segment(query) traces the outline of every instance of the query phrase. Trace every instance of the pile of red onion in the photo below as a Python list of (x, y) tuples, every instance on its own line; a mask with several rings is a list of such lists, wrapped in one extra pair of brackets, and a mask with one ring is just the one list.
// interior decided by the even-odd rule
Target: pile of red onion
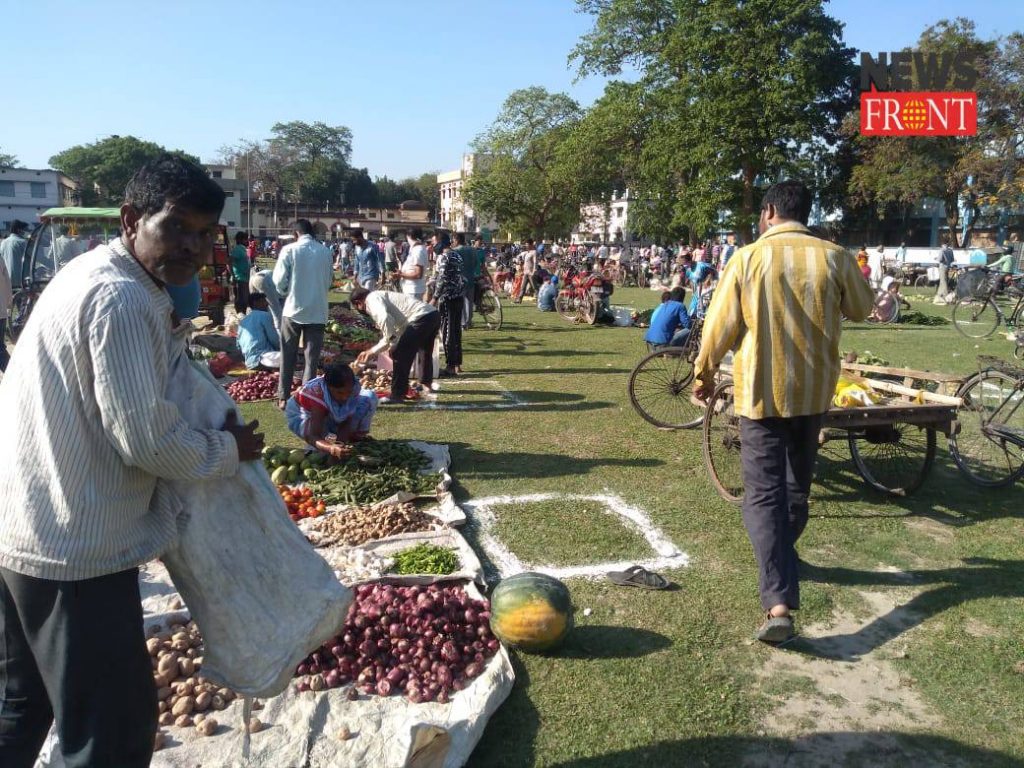
[(384, 584), (363, 584), (355, 588), (356, 594), (341, 635), (329, 641), (303, 661), (296, 669), (299, 691), (319, 691), (355, 683), (348, 693), (349, 699), (358, 696), (357, 691), (385, 696), (400, 692), (412, 703), (435, 701), (447, 704), (453, 691), (463, 690), (471, 680), (482, 673), (488, 660), (499, 650), (499, 642), (490, 631), (488, 603), (470, 598), (461, 586), (439, 585), (402, 587)]
[[(227, 388), (228, 394), (237, 402), (249, 402), (276, 398), (279, 376), (278, 372), (258, 372), (233, 382)], [(295, 380), (293, 384), (292, 393), (300, 386), (302, 382)]]

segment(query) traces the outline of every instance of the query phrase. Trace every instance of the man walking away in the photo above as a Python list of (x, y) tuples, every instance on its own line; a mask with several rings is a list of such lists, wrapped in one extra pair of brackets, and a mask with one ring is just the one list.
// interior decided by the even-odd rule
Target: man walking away
[(464, 310), (465, 286), (464, 270), (460, 250), (451, 248), (448, 235), (443, 233), (434, 236), (434, 252), (436, 256), (435, 272), (430, 283), (431, 302), (437, 307), (441, 314), (440, 333), (445, 354), (446, 366), (441, 372), (442, 377), (452, 377), (461, 374), (462, 358), (462, 325)]
[(380, 257), (376, 245), (366, 240), (362, 230), (355, 230), (352, 235), (355, 266), (355, 275), (357, 284), (371, 291), (376, 290), (380, 277)]
[(726, 242), (723, 246), (721, 252), (721, 271), (723, 271), (736, 251), (737, 247), (735, 241), (735, 234), (730, 232), (726, 237)]
[(10, 223), (10, 235), (0, 243), (0, 257), (6, 267), (14, 289), (20, 289), (22, 282), (22, 276), (23, 263), (28, 240), (25, 235), (28, 225), (24, 222), (16, 219)]
[(371, 362), (382, 352), (387, 352), (391, 356), (393, 371), (391, 396), (379, 399), (379, 404), (404, 403), (408, 392), (411, 369), (418, 354), (428, 362), (420, 376), (421, 383), (429, 389), (433, 389), (433, 368), (430, 362), (435, 341), (441, 322), (440, 314), (433, 306), (402, 293), (381, 291), (369, 292), (362, 288), (357, 288), (352, 293), (350, 299), (352, 306), (359, 311), (369, 315), (382, 335), (380, 342), (372, 348), (359, 354), (357, 360), (363, 363)]
[(273, 282), (279, 294), (285, 297), (281, 326), (282, 361), (278, 393), (278, 407), (284, 409), (290, 396), (299, 344), (301, 338), (305, 359), (303, 378), (304, 383), (316, 376), (328, 312), (328, 296), (333, 280), (331, 250), (312, 237), (313, 227), (307, 219), (298, 219), (294, 229), (296, 241), (282, 248), (273, 272)]
[(695, 395), (705, 401), (713, 392), (715, 371), (726, 354), (738, 345), (733, 367), (736, 415), (740, 417), (741, 460), (744, 487), (743, 518), (758, 563), (761, 604), (766, 616), (756, 636), (760, 640), (774, 644), (793, 637), (792, 611), (799, 608), (798, 560), (795, 545), (808, 521), (808, 500), (823, 413), (828, 409), (839, 374), (839, 343), (842, 314), (857, 322), (868, 317), (874, 297), (850, 255), (840, 246), (812, 235), (806, 226), (812, 203), (810, 191), (799, 181), (785, 181), (771, 187), (763, 198), (759, 226), (761, 238), (736, 252), (731, 265), (722, 276), (704, 323), (701, 348), (695, 367)]

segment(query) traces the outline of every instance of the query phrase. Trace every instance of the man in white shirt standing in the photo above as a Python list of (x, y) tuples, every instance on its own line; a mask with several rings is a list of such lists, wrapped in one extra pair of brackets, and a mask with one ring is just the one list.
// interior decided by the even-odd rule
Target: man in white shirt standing
[(411, 368), (417, 356), (426, 359), (428, 363), (421, 374), (421, 383), (429, 389), (433, 383), (433, 370), (430, 359), (442, 318), (436, 308), (409, 295), (383, 291), (368, 291), (364, 288), (357, 288), (352, 293), (350, 299), (352, 306), (358, 311), (370, 316), (383, 337), (374, 347), (359, 354), (357, 360), (364, 363), (375, 359), (382, 352), (388, 352), (392, 360), (393, 373), (391, 395), (379, 400), (380, 404), (403, 403), (407, 397)]
[(537, 254), (535, 248), (535, 241), (532, 239), (527, 239), (524, 246), (524, 250), (522, 254), (522, 277), (520, 281), (519, 291), (513, 301), (517, 304), (521, 303), (528, 284), (534, 287), (534, 293), (536, 289), (534, 282), (537, 263)]
[(403, 294), (409, 295), (418, 300), (422, 300), (426, 290), (426, 277), (430, 266), (429, 257), (426, 247), (423, 243), (423, 229), (415, 226), (407, 233), (408, 251), (397, 277), (401, 278), (400, 286)]
[(884, 256), (885, 250), (883, 245), (879, 245), (868, 257), (868, 265), (870, 269), (870, 282), (872, 286), (876, 291), (881, 289), (881, 282), (884, 275)]
[(0, 767), (31, 768), (54, 720), (65, 766), (141, 768), (150, 765), (157, 722), (157, 700), (151, 661), (145, 641), (137, 567), (166, 551), (177, 539), (182, 509), (174, 494), (159, 490), (158, 479), (195, 480), (229, 477), (237, 473), (240, 461), (258, 461), (263, 441), (253, 425), (238, 426), (231, 409), (222, 430), (193, 430), (166, 394), (171, 371), (185, 353), (184, 328), (176, 322), (166, 285), (188, 285), (201, 265), (210, 262), (225, 194), (199, 165), (165, 154), (140, 169), (128, 184), (120, 214), (122, 237), (77, 258), (56, 275), (33, 310), (0, 387), (0, 409), (6, 418), (0, 436)]
[(333, 283), (332, 257), (330, 249), (314, 239), (312, 224), (306, 219), (298, 219), (295, 224), (296, 241), (283, 248), (274, 268), (273, 281), (279, 294), (285, 298), (281, 322), (281, 368), (278, 392), (278, 407), (283, 410), (290, 396), (300, 339), (301, 338), (305, 359), (303, 384), (316, 376), (328, 312), (328, 295)]

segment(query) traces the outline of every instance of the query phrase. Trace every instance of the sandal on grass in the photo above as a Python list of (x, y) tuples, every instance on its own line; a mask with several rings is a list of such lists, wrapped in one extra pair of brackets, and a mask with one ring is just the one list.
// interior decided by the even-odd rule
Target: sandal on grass
[(640, 566), (632, 566), (624, 571), (608, 572), (607, 577), (615, 584), (621, 586), (631, 586), (645, 589), (660, 590), (666, 589), (671, 585), (665, 578)]

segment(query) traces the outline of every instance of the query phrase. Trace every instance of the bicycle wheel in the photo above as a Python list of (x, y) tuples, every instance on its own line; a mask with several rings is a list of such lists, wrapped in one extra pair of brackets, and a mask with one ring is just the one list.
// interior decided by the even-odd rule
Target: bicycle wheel
[(927, 287), (930, 285), (930, 281), (927, 275), (918, 275), (914, 280), (914, 286), (919, 288), (923, 287)]
[(849, 433), (848, 442), (855, 466), (868, 485), (880, 492), (895, 496), (909, 496), (921, 486), (930, 471), (936, 452), (935, 429), (899, 422), (889, 425), (868, 427)]
[(1015, 377), (996, 370), (988, 370), (971, 377), (958, 390), (957, 395), (963, 402), (958, 411), (959, 431), (950, 437), (949, 443), (951, 455), (959, 468), (975, 484), (986, 487), (998, 487), (1012, 484), (1024, 474), (1024, 449), (1013, 439), (1015, 430), (1024, 436), (1024, 396)]
[(740, 456), (740, 422), (734, 411), (733, 381), (725, 381), (717, 387), (706, 408), (703, 423), (703, 452), (706, 466), (715, 489), (722, 498), (733, 503), (741, 503), (743, 496), (742, 466)]
[(668, 429), (680, 429), (694, 427), (702, 422), (704, 409), (691, 401), (693, 379), (693, 366), (686, 354), (686, 350), (680, 347), (669, 347), (649, 353), (634, 368), (628, 381), (628, 392), (632, 405), (645, 420), (658, 427)]
[(971, 297), (964, 297), (956, 302), (953, 309), (952, 316), (954, 326), (961, 334), (968, 338), (984, 338), (990, 336), (995, 330), (998, 325), (1000, 317), (997, 307), (990, 298), (978, 299)]
[(577, 312), (575, 307), (573, 298), (567, 294), (561, 293), (557, 295), (555, 303), (556, 310), (565, 320), (574, 321), (577, 317)]
[(481, 294), (477, 309), (484, 319), (488, 329), (493, 330), (500, 330), (503, 319), (502, 309), (500, 301), (492, 290), (486, 290)]
[(592, 294), (586, 293), (579, 301), (579, 317), (580, 321), (589, 325), (595, 325), (598, 315), (598, 301)]
[(38, 295), (34, 290), (25, 289), (14, 294), (8, 314), (6, 331), (12, 343), (16, 342), (27, 321)]

